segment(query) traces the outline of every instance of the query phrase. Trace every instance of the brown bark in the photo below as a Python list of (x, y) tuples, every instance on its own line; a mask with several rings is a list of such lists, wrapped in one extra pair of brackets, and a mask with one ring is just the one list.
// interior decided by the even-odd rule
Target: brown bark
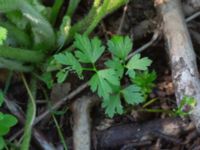
[(177, 104), (180, 104), (180, 101), (186, 96), (190, 96), (195, 98), (197, 102), (196, 107), (192, 110), (191, 114), (191, 118), (192, 118), (198, 130), (200, 130), (200, 89), (199, 74), (197, 69), (196, 58), (190, 36), (188, 32), (181, 7), (181, 4), (179, 0), (155, 0), (155, 5), (163, 21), (163, 31), (167, 47), (168, 47), (168, 51), (171, 64), (172, 76), (175, 89)]

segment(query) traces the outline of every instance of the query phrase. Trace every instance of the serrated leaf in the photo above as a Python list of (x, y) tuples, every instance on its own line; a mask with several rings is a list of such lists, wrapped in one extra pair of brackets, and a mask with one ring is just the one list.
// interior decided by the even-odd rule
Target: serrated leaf
[(65, 54), (64, 53), (61, 53), (54, 55), (55, 60), (59, 63), (63, 65), (68, 65), (67, 61), (68, 61)]
[(122, 114), (123, 112), (123, 106), (121, 104), (120, 95), (118, 94), (114, 95), (111, 95), (109, 99), (107, 99), (103, 100), (102, 107), (105, 108), (105, 113), (111, 118), (116, 114)]
[(114, 69), (119, 77), (119, 78), (123, 78), (122, 77), (124, 73), (124, 68), (119, 59), (118, 58), (114, 58), (111, 60), (109, 60), (105, 62), (105, 65), (110, 68)]
[(62, 53), (54, 55), (55, 60), (59, 63), (63, 65), (67, 65), (78, 74), (79, 78), (82, 78), (82, 67), (80, 63), (78, 61), (72, 54), (73, 53), (65, 52), (64, 54)]
[(153, 88), (155, 84), (152, 82), (156, 79), (156, 75), (155, 71), (150, 72), (146, 71), (145, 72), (139, 73), (136, 74), (135, 78), (132, 78), (133, 83), (142, 89), (143, 93), (148, 94), (152, 91), (152, 87)]
[(144, 98), (141, 92), (141, 90), (138, 86), (134, 85), (131, 85), (126, 88), (122, 90), (122, 93), (126, 102), (129, 104), (135, 105), (140, 103), (144, 101)]
[(91, 40), (85, 35), (81, 35), (77, 34), (75, 36), (75, 40), (74, 45), (77, 50), (75, 52), (76, 57), (78, 58), (80, 62), (87, 63), (95, 63), (99, 58), (101, 56), (105, 49), (104, 45), (103, 47), (101, 41), (96, 37)]
[(119, 86), (120, 82), (119, 83), (119, 79), (116, 73), (113, 69), (104, 69), (106, 70), (101, 70), (97, 72), (97, 73), (93, 75), (91, 79), (89, 80), (89, 84), (91, 88), (91, 89), (94, 93), (96, 90), (99, 96), (105, 98), (106, 100), (113, 91), (112, 86), (112, 85), (117, 86)]
[(67, 77), (68, 73), (69, 72), (63, 69), (61, 70), (56, 74), (57, 82), (59, 83), (63, 83)]
[(0, 45), (2, 45), (4, 40), (6, 40), (7, 36), (7, 30), (5, 28), (1, 27), (0, 28)]
[(111, 53), (119, 58), (124, 60), (127, 56), (128, 54), (132, 49), (133, 44), (132, 43), (131, 39), (127, 36), (126, 37), (120, 36), (116, 36), (118, 35), (114, 36), (113, 36), (111, 40), (109, 40), (107, 44), (108, 46), (108, 48)]
[(150, 66), (152, 62), (149, 58), (145, 57), (143, 58), (142, 59), (140, 54), (139, 54), (134, 55), (132, 58), (131, 58), (126, 66), (128, 69), (143, 70), (147, 70), (148, 68), (148, 66)]

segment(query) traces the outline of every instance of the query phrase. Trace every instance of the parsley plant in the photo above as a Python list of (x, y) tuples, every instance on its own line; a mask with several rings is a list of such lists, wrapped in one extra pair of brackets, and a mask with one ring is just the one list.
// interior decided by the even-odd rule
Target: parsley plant
[[(133, 45), (131, 40), (128, 36), (124, 37), (116, 35), (111, 38), (107, 43), (107, 48), (102, 43), (100, 39), (96, 37), (89, 39), (86, 35), (82, 35), (76, 34), (74, 43), (75, 51), (56, 54), (54, 58), (57, 63), (63, 65), (62, 69), (57, 73), (57, 80), (59, 83), (63, 82), (67, 78), (69, 71), (77, 74), (81, 80), (83, 77), (83, 71), (89, 71), (93, 72), (93, 74), (89, 81), (90, 88), (93, 92), (97, 92), (98, 96), (103, 99), (102, 105), (105, 110), (106, 114), (110, 117), (112, 117), (116, 114), (122, 114), (123, 110), (122, 99), (126, 103), (132, 105), (136, 105), (145, 101), (147, 93), (150, 93), (153, 86), (153, 82), (156, 76), (155, 73), (147, 73), (148, 68), (152, 62), (149, 58), (145, 57), (142, 58), (140, 54), (134, 55), (131, 59), (127, 61), (126, 59), (129, 53), (131, 52)], [(106, 48), (112, 57), (105, 62), (105, 68), (99, 69), (97, 62), (102, 55), (106, 50)], [(133, 82), (129, 85), (122, 85), (122, 81), (125, 76)], [(148, 82), (143, 82), (145, 80)]]

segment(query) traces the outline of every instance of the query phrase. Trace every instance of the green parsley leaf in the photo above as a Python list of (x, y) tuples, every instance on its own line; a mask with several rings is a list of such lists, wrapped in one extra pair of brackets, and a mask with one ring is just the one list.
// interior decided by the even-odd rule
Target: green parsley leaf
[(112, 86), (112, 85), (119, 86), (120, 84), (119, 79), (116, 73), (113, 69), (104, 69), (99, 71), (95, 74), (92, 77), (89, 81), (89, 85), (91, 86), (91, 89), (94, 93), (96, 90), (99, 96), (105, 98), (106, 100), (113, 91)]
[(111, 40), (109, 40), (107, 44), (108, 46), (109, 51), (113, 54), (119, 58), (124, 60), (127, 56), (128, 54), (132, 49), (133, 44), (132, 43), (131, 39), (127, 36), (125, 37), (119, 36), (115, 35), (117, 36), (113, 36)]
[(135, 78), (132, 79), (133, 83), (139, 87), (140, 87), (144, 94), (149, 94), (152, 90), (152, 88), (156, 85), (152, 82), (156, 79), (156, 75), (155, 71), (150, 72), (150, 73), (147, 71), (140, 73), (136, 73), (136, 74)]
[(87, 63), (93, 63), (93, 64), (97, 61), (104, 51), (105, 49), (104, 45), (103, 47), (101, 41), (96, 37), (91, 40), (85, 35), (81, 35), (77, 34), (75, 36), (75, 40), (74, 45), (77, 50), (75, 51), (75, 55), (79, 60), (80, 62)]
[(146, 67), (151, 66), (149, 65), (153, 62), (148, 58), (146, 57), (142, 58), (139, 58), (142, 56), (139, 54), (137, 54), (133, 56), (128, 63), (126, 67), (129, 69), (143, 70), (147, 70), (148, 68)]
[(63, 83), (67, 77), (68, 75), (68, 71), (65, 69), (60, 70), (56, 75), (58, 84), (59, 83)]
[(134, 78), (135, 74), (135, 73), (132, 72), (135, 70), (140, 70), (144, 71), (148, 69), (148, 68), (151, 64), (152, 62), (149, 58), (145, 57), (143, 58), (139, 58), (142, 56), (139, 54), (137, 54), (133, 56), (129, 61), (126, 66), (127, 70), (128, 68), (127, 75), (128, 73), (130, 77), (133, 78)]
[(122, 114), (123, 112), (123, 106), (121, 105), (120, 94), (114, 94), (116, 95), (111, 95), (109, 99), (104, 99), (102, 105), (103, 108), (105, 108), (105, 113), (111, 118), (116, 114)]
[(129, 104), (135, 105), (140, 103), (144, 101), (144, 98), (141, 92), (141, 91), (140, 87), (139, 87), (135, 85), (131, 85), (126, 88), (122, 90), (122, 93), (126, 102)]
[(121, 79), (124, 73), (124, 68), (122, 64), (121, 64), (119, 59), (116, 57), (111, 60), (106, 61), (105, 64), (106, 66), (115, 70), (120, 79)]
[(0, 45), (2, 45), (4, 40), (6, 40), (7, 36), (7, 30), (5, 28), (1, 27), (0, 28)]
[[(71, 70), (73, 70), (78, 74), (79, 78), (82, 78), (82, 70), (83, 72), (81, 64), (77, 61), (77, 60), (72, 54), (72, 53), (67, 52), (63, 53), (65, 54), (61, 53), (54, 55), (55, 60), (59, 63), (63, 65), (67, 65), (73, 69)], [(69, 69), (71, 68), (66, 68)]]

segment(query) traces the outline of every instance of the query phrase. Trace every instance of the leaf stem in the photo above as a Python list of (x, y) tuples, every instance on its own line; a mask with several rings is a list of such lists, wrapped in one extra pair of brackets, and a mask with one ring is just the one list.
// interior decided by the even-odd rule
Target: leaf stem
[(16, 60), (24, 62), (28, 62), (37, 63), (43, 61), (44, 58), (44, 54), (40, 52), (28, 50), (19, 48), (15, 48), (4, 46), (0, 46), (0, 57), (3, 57)]
[(27, 110), (25, 126), (23, 137), (23, 140), (21, 146), (21, 150), (28, 150), (30, 145), (30, 142), (32, 133), (32, 129), (34, 122), (36, 114), (36, 105), (35, 100), (37, 88), (36, 84), (36, 80), (32, 75), (32, 79), (30, 85), (31, 83), (31, 85), (30, 89), (25, 78), (23, 74), (21, 74), (21, 77), (26, 89), (29, 96), (28, 106)]

